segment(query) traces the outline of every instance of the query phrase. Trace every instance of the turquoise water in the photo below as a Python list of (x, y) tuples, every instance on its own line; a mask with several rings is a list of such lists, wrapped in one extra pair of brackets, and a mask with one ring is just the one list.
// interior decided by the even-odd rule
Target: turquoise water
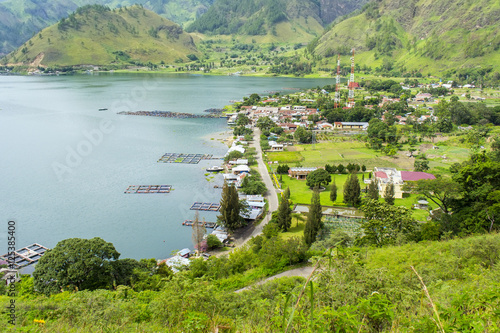
[[(322, 86), (333, 81), (283, 78), (220, 77), (185, 75), (100, 74), (84, 76), (32, 77), (0, 76), (0, 175), (1, 179), (0, 202), (0, 253), (6, 253), (7, 220), (16, 220), (17, 248), (36, 242), (51, 248), (61, 240), (74, 237), (86, 238), (99, 237), (113, 243), (123, 258), (166, 258), (176, 249), (191, 247), (191, 229), (181, 225), (182, 221), (194, 218), (194, 212), (188, 209), (195, 201), (220, 202), (220, 190), (213, 188), (214, 184), (221, 184), (220, 176), (209, 182), (205, 178), (205, 168), (218, 163), (203, 161), (196, 165), (156, 163), (164, 153), (199, 153), (223, 156), (228, 148), (218, 140), (227, 129), (225, 119), (173, 119), (117, 115), (118, 111), (156, 110), (186, 112), (202, 114), (204, 109), (221, 107), (252, 93)], [(152, 185), (171, 184), (175, 190), (168, 194), (123, 194), (128, 185)], [(209, 221), (216, 221), (216, 213), (204, 212), (199, 215)], [(108, 111), (97, 111), (106, 107)]]

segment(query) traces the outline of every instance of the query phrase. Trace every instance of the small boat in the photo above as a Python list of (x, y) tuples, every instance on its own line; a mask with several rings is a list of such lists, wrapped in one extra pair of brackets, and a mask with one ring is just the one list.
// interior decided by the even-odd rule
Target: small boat
[(109, 109), (105, 108), (99, 108), (98, 111), (106, 111)]
[(212, 172), (216, 172), (223, 171), (224, 169), (223, 167), (217, 166), (213, 166), (211, 167), (206, 169), (206, 171)]

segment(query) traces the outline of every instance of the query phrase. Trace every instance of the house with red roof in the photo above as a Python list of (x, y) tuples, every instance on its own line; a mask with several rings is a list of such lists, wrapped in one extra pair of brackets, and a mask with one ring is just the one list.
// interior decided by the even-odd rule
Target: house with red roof
[(374, 177), (378, 184), (379, 191), (379, 195), (383, 196), (387, 186), (392, 183), (394, 186), (395, 194), (394, 198), (403, 198), (403, 194), (404, 192), (402, 188), (405, 183), (424, 179), (431, 180), (437, 178), (432, 174), (424, 172), (406, 171), (399, 171), (394, 168), (386, 168), (374, 167)]

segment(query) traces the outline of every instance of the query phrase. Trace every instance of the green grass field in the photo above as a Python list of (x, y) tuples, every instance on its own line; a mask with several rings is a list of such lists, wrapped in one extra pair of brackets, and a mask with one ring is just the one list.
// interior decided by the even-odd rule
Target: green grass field
[[(289, 186), (291, 199), (294, 204), (310, 204), (313, 191), (307, 187), (305, 180), (298, 180), (294, 178), (291, 178), (287, 175), (282, 175), (282, 188), (285, 189)], [(344, 174), (332, 175), (332, 182), (334, 179), (337, 187), (337, 198), (335, 202), (330, 201), (330, 184), (325, 191), (320, 192), (320, 198), (322, 206), (348, 206), (343, 201), (343, 187), (348, 175)], [(362, 185), (362, 175), (361, 173), (357, 175)], [(368, 173), (364, 173), (366, 179), (368, 177)], [(362, 188), (365, 187), (363, 183)]]
[(290, 151), (278, 152), (270, 152), (266, 153), (268, 161), (276, 161), (279, 163), (287, 163), (292, 165), (298, 163), (303, 166), (319, 167), (328, 164), (342, 164), (345, 166), (350, 163), (354, 163), (365, 166), (370, 169), (376, 166), (383, 167), (397, 167), (396, 163), (387, 159), (378, 152), (365, 147), (365, 142), (355, 141), (336, 141), (334, 142), (324, 142), (313, 145), (298, 145), (290, 148)]

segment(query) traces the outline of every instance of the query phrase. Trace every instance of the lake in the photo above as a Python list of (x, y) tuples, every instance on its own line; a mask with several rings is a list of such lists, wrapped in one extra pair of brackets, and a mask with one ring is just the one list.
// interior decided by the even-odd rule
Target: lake
[[(0, 76), (0, 174), (1, 178), (0, 203), (0, 216), (3, 221), (0, 231), (0, 254), (7, 253), (7, 221), (16, 220), (16, 247), (20, 248), (36, 242), (52, 249), (60, 240), (74, 237), (85, 238), (99, 237), (114, 244), (122, 258), (167, 258), (173, 251), (186, 247), (193, 248), (191, 240), (191, 228), (182, 226), (183, 220), (194, 218), (194, 211), (188, 210), (194, 202), (219, 202), (221, 190), (214, 188), (214, 184), (221, 184), (220, 175), (208, 181), (205, 169), (221, 161), (202, 161), (198, 164), (157, 163), (158, 159), (165, 153), (196, 153), (223, 156), (228, 148), (220, 141), (228, 130), (225, 119), (179, 119), (118, 115), (119, 111), (158, 110), (204, 114), (203, 110), (222, 107), (253, 93), (265, 94), (270, 91), (289, 92), (299, 88), (308, 88), (333, 84), (334, 79), (262, 78), (229, 76), (118, 74), (68, 76)], [(167, 194), (124, 194), (129, 185), (156, 185), (161, 184), (173, 185), (173, 191)], [(207, 221), (215, 221), (217, 213), (203, 212), (199, 216)]]

